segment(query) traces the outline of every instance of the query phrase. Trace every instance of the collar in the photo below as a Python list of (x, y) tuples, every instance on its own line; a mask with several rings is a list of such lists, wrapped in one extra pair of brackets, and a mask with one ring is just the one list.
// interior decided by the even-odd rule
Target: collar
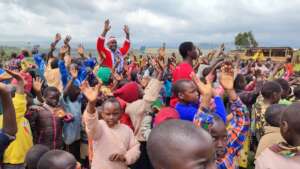
[(280, 143), (275, 145), (271, 147), (270, 146), (270, 150), (276, 153), (277, 154), (281, 155), (287, 158), (295, 157), (296, 156), (300, 156), (300, 146), (296, 146), (296, 147), (291, 146), (286, 143)]

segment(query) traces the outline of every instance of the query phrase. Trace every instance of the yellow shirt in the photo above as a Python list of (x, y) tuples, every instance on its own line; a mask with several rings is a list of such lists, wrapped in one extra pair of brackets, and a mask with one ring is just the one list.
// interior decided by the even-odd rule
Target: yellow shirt
[[(28, 121), (24, 116), (26, 112), (26, 105), (27, 103), (25, 94), (20, 94), (16, 93), (15, 97), (13, 99), (13, 103), (15, 110), (18, 130), (16, 136), (16, 140), (13, 141), (8, 147), (5, 151), (3, 159), (3, 163), (16, 164), (20, 164), (24, 163), (25, 157), (29, 149), (33, 146), (33, 142), (31, 130), (30, 125)], [(1, 115), (0, 118), (0, 126), (2, 126), (3, 120), (3, 115)]]

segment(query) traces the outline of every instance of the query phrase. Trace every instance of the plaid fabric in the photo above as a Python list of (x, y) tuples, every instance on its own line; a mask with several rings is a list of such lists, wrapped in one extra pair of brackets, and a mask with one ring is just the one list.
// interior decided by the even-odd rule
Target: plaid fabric
[[(249, 129), (250, 121), (249, 117), (249, 113), (246, 107), (241, 101), (242, 100), (238, 99), (237, 100), (231, 103), (231, 113), (232, 113), (234, 117), (232, 119), (229, 123), (227, 128), (228, 136), (228, 141), (226, 153), (225, 157), (221, 160), (216, 162), (219, 169), (233, 169), (238, 167), (235, 163), (235, 158), (240, 150), (241, 150), (245, 141), (246, 140)], [(207, 113), (208, 112), (198, 112), (195, 116), (194, 120), (194, 124), (198, 127), (202, 127), (207, 128), (212, 125), (213, 121), (213, 117), (212, 115)]]

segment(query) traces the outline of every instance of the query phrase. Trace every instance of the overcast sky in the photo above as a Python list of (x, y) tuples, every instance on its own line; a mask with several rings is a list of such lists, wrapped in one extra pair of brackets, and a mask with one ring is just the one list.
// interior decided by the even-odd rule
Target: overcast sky
[(300, 0), (76, 0), (0, 0), (0, 41), (46, 41), (53, 37), (57, 31), (64, 35), (71, 34), (74, 42), (93, 42), (100, 33), (103, 27), (103, 22), (107, 17), (111, 20), (112, 29), (110, 33), (123, 40), (124, 36), (122, 28), (124, 24), (128, 24), (130, 28), (132, 41), (137, 44), (154, 44), (164, 41), (168, 43), (178, 43), (187, 40), (191, 40), (195, 42), (205, 42), (212, 43), (229, 42), (233, 41), (235, 35), (239, 32), (252, 30), (256, 38), (259, 42), (281, 45), (290, 45), (300, 47), (300, 14), (299, 10), (300, 6)]

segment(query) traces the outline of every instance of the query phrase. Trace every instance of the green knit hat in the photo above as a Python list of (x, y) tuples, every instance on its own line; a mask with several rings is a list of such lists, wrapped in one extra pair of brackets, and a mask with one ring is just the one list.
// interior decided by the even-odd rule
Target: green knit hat
[(97, 77), (101, 79), (104, 85), (109, 85), (110, 81), (110, 78), (112, 73), (110, 68), (106, 67), (101, 67), (99, 69), (98, 68)]

